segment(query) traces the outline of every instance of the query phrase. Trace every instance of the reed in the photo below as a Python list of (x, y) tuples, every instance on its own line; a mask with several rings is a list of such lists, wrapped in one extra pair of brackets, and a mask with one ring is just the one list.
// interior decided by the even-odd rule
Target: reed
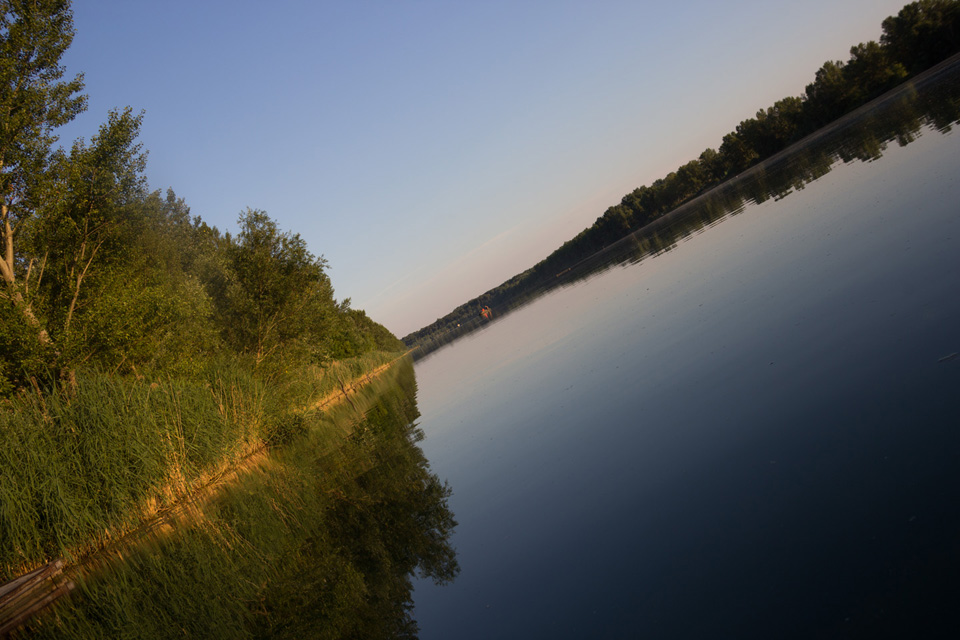
[(323, 393), (395, 356), (369, 354), (354, 361), (288, 372), (268, 385), (240, 361), (223, 360), (191, 380), (167, 379), (148, 381), (93, 372), (78, 372), (76, 387), (55, 389), (49, 394), (24, 393), (0, 405), (0, 584), (58, 557), (73, 562), (117, 539), (241, 463), (245, 458), (267, 446), (288, 442), (305, 432), (302, 408)]
[(72, 560), (128, 529), (204, 482), (205, 478), (243, 458), (263, 442), (267, 420), (263, 385), (239, 369), (220, 369), (206, 381), (161, 380), (151, 383), (95, 373), (79, 373), (75, 387), (55, 390), (47, 395), (25, 394), (5, 402), (0, 408), (0, 579), (4, 581), (55, 556)]
[(441, 530), (453, 522), (435, 518), (444, 496), (424, 489), (439, 487), (416, 446), (415, 410), (410, 362), (393, 368), (379, 380), (354, 394), (354, 403), (341, 403), (327, 410), (307, 412), (304, 435), (272, 453), (267, 461), (247, 471), (227, 488), (198, 507), (198, 514), (152, 534), (147, 543), (116, 553), (103, 553), (73, 577), (79, 587), (70, 601), (57, 606), (54, 615), (36, 617), (24, 634), (43, 638), (304, 637), (324, 638), (393, 636), (414, 629), (409, 617), (410, 573), (418, 566), (432, 567)]
[(375, 351), (345, 360), (328, 362), (321, 365), (309, 365), (299, 368), (294, 376), (285, 375), (286, 384), (283, 392), (276, 395), (279, 400), (289, 406), (298, 406), (300, 411), (307, 410), (319, 400), (340, 391), (341, 385), (363, 378), (372, 372), (402, 356), (402, 352), (385, 352)]

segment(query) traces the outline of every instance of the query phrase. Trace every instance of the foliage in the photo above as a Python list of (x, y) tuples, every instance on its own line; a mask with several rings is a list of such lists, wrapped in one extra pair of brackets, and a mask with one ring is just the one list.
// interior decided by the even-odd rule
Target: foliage
[[(81, 76), (65, 82), (59, 62), (74, 34), (67, 0), (0, 0), (0, 287), (0, 540), (0, 582), (58, 556), (76, 562), (190, 495), (257, 452), (341, 436), (341, 426), (306, 411), (326, 393), (398, 356), (403, 343), (345, 300), (336, 302), (324, 259), (315, 257), (298, 234), (283, 231), (264, 211), (245, 210), (236, 237), (205, 224), (174, 192), (148, 192), (145, 177), (146, 155), (137, 141), (143, 116), (128, 108), (111, 111), (95, 136), (57, 149), (54, 131), (85, 108)], [(331, 513), (327, 490), (316, 483), (315, 452), (302, 448), (300, 462), (275, 485), (263, 486), (256, 509), (238, 501), (219, 503), (210, 515), (212, 528), (171, 551), (174, 562), (157, 566), (149, 553), (137, 557), (149, 579), (178, 579), (195, 568), (207, 587), (223, 587), (209, 579), (225, 577), (208, 567), (219, 558), (208, 544), (245, 543), (250, 530), (261, 526), (268, 537), (276, 537), (275, 507), (296, 520)], [(102, 613), (113, 599), (149, 595), (133, 613), (138, 620), (170, 583), (154, 583), (126, 589), (141, 572), (120, 570), (109, 588), (118, 591), (92, 608)], [(257, 555), (226, 560), (245, 570), (233, 576), (239, 597), (266, 598), (257, 588), (248, 590), (247, 575), (278, 579)], [(252, 601), (238, 600), (247, 617), (219, 618), (215, 631), (252, 627)], [(295, 564), (311, 542), (294, 530), (280, 560)], [(413, 545), (428, 573), (440, 571), (436, 554)], [(316, 560), (335, 574), (349, 560), (328, 560), (325, 549)], [(372, 581), (350, 594), (350, 603), (363, 602)], [(300, 512), (309, 498), (322, 511)], [(188, 610), (197, 616), (212, 612), (202, 606)], [(383, 579), (408, 585), (403, 576)], [(445, 498), (433, 490), (430, 500)]]
[(911, 73), (917, 73), (956, 53), (960, 48), (960, 4), (954, 0), (920, 0), (907, 5), (895, 16), (889, 17), (882, 22), (883, 32), (881, 43), (892, 59), (901, 64)]
[[(85, 98), (78, 93), (83, 87), (81, 75), (64, 82), (60, 59), (73, 38), (72, 16), (68, 2), (60, 0), (3, 0), (0, 5), (0, 137), (0, 276), (3, 280), (0, 304), (5, 306), (3, 317), (21, 316), (6, 329), (8, 343), (24, 344), (35, 339), (51, 355), (51, 342), (47, 331), (33, 309), (29, 297), (29, 274), (33, 263), (17, 252), (17, 237), (24, 226), (30, 223), (39, 205), (39, 192), (43, 190), (51, 146), (55, 140), (53, 129), (71, 120), (85, 108)], [(42, 373), (30, 360), (18, 362), (8, 360), (0, 366), (0, 388), (25, 383), (28, 376)], [(38, 349), (27, 347), (35, 355)], [(10, 335), (13, 329), (19, 335)]]
[(102, 276), (115, 272), (124, 259), (127, 248), (121, 241), (121, 230), (130, 212), (129, 204), (141, 197), (144, 182), (142, 176), (145, 160), (136, 141), (142, 116), (135, 116), (128, 110), (113, 113), (88, 146), (82, 139), (75, 142), (69, 154), (59, 150), (53, 154), (42, 194), (43, 198), (35, 216), (24, 229), (25, 237), (21, 248), (23, 257), (43, 266), (31, 283), (33, 300), (49, 334), (68, 362), (81, 356), (85, 345), (75, 337), (82, 329), (86, 307), (103, 291)]
[(146, 158), (137, 139), (143, 116), (126, 109), (113, 111), (90, 142), (76, 140), (69, 150), (53, 149), (55, 127), (68, 121), (85, 106), (80, 78), (62, 83), (59, 60), (73, 36), (68, 2), (6, 2), (2, 20), (0, 108), (8, 115), (0, 134), (3, 258), (0, 263), (5, 288), (0, 293), (0, 395), (35, 386), (51, 390), (58, 380), (71, 382), (81, 366), (143, 376), (196, 375), (204, 361), (225, 349), (253, 357), (255, 365), (267, 378), (292, 365), (354, 357), (374, 349), (398, 350), (401, 344), (387, 330), (344, 302), (335, 301), (324, 258), (313, 257), (300, 235), (281, 231), (265, 212), (248, 209), (240, 215), (238, 236), (225, 235), (191, 214), (188, 206), (169, 189), (164, 199), (158, 192), (147, 193), (144, 173)]
[(294, 369), (268, 386), (244, 359), (233, 355), (210, 360), (189, 379), (168, 377), (155, 382), (88, 371), (78, 372), (76, 386), (58, 388), (49, 393), (23, 392), (0, 403), (0, 465), (5, 470), (0, 479), (0, 583), (49, 557), (81, 557), (99, 544), (108, 530), (112, 536), (131, 528), (163, 506), (169, 506), (254, 451), (300, 440), (322, 416), (309, 414), (314, 403), (375, 368), (396, 360), (396, 356), (373, 352), (352, 360)]
[(223, 298), (218, 299), (228, 344), (238, 351), (255, 354), (257, 364), (277, 354), (278, 349), (305, 351), (322, 341), (326, 322), (334, 312), (333, 289), (324, 270), (326, 260), (316, 258), (306, 249), (306, 244), (298, 234), (280, 232), (276, 224), (262, 211), (248, 209), (239, 217), (240, 231), (235, 241), (226, 243), (226, 259), (230, 268), (231, 284)]

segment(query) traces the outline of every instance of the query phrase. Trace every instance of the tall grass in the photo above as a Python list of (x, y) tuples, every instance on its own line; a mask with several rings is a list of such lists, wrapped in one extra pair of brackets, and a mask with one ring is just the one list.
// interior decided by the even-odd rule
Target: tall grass
[(301, 368), (290, 382), (289, 399), (307, 399), (312, 402), (339, 391), (341, 385), (365, 376), (380, 367), (393, 361), (402, 356), (402, 352), (379, 352), (370, 352), (354, 358), (326, 363), (322, 365), (311, 365)]
[(267, 445), (284, 443), (304, 432), (303, 411), (320, 398), (398, 356), (394, 354), (370, 353), (355, 359), (289, 371), (267, 384), (241, 361), (226, 359), (210, 366), (194, 379), (163, 379), (152, 382), (94, 372), (79, 372), (76, 387), (53, 390), (50, 394), (28, 393), (0, 403), (0, 583), (59, 556), (71, 561), (108, 543), (238, 464), (245, 457)]
[(198, 508), (202, 512), (169, 531), (151, 538), (150, 544), (105, 559), (79, 577), (79, 594), (56, 608), (55, 614), (36, 618), (28, 634), (51, 638), (284, 637), (298, 638), (393, 637), (416, 627), (409, 618), (410, 574), (418, 565), (432, 569), (435, 556), (447, 558), (445, 569), (456, 570), (441, 530), (453, 523), (442, 503), (446, 497), (417, 448), (411, 366), (408, 361), (333, 409), (306, 414), (307, 429), (303, 436), (274, 452), (265, 463), (249, 471), (221, 493)]
[(57, 390), (45, 396), (24, 394), (0, 406), (0, 582), (59, 555), (69, 560), (104, 543), (109, 537), (132, 527), (260, 446), (268, 424), (263, 385), (239, 367), (214, 370), (206, 381), (160, 381), (152, 383), (92, 373), (80, 374), (75, 388)]

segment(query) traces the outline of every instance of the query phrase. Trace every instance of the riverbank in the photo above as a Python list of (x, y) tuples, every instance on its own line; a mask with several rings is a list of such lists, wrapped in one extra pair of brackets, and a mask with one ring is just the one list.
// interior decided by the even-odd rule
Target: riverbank
[(413, 571), (446, 582), (458, 571), (447, 537), (455, 523), (445, 503), (449, 492), (430, 471), (419, 447), (413, 369), (409, 359), (402, 359), (350, 395), (350, 401), (305, 413), (306, 432), (285, 446), (271, 450), (265, 462), (246, 472), (211, 499), (198, 506), (197, 516), (128, 550), (103, 555), (95, 576), (79, 578), (75, 595), (46, 615), (37, 617), (14, 637), (63, 638), (164, 638), (168, 637), (295, 638), (390, 637), (414, 631), (417, 625), (409, 618)]
[(122, 556), (143, 542), (197, 520), (205, 505), (242, 477), (263, 468), (274, 452), (311, 430), (331, 429), (330, 440), (342, 437), (342, 428), (320, 417), (319, 404), (329, 413), (334, 408), (329, 389), (338, 388), (341, 398), (356, 394), (397, 362), (398, 354), (374, 353), (321, 367), (305, 367), (274, 381), (270, 389), (262, 381), (222, 366), (204, 382), (152, 382), (82, 375), (71, 393), (58, 391), (45, 397), (37, 394), (8, 401), (0, 417), (0, 430), (6, 439), (0, 457), (5, 472), (0, 477), (0, 495), (5, 507), (0, 523), (0, 553), (3, 583), (57, 559), (65, 567), (58, 581), (64, 585), (85, 575), (114, 555)]

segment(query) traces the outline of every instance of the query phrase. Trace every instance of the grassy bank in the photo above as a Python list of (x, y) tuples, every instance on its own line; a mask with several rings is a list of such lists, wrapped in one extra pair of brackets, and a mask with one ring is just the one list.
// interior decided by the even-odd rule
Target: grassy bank
[(421, 436), (412, 421), (417, 417), (412, 366), (405, 360), (346, 401), (323, 411), (304, 414), (305, 433), (272, 452), (268, 460), (247, 472), (172, 528), (157, 530), (145, 545), (119, 553), (101, 553), (74, 574), (79, 590), (50, 614), (37, 618), (22, 635), (55, 638), (141, 637), (145, 638), (186, 637), (250, 638), (265, 637), (351, 638), (390, 637), (415, 632), (415, 623), (409, 618), (411, 573), (416, 569), (441, 581), (453, 578), (457, 566), (445, 538), (454, 524), (445, 502), (448, 492), (430, 472), (416, 442)]
[(0, 583), (59, 556), (73, 563), (215, 479), (260, 449), (289, 441), (305, 429), (299, 409), (340, 384), (394, 358), (397, 354), (371, 353), (349, 361), (285, 372), (266, 382), (238, 362), (225, 361), (190, 380), (145, 380), (80, 372), (75, 387), (57, 389), (48, 394), (24, 393), (0, 404), (0, 540)]

